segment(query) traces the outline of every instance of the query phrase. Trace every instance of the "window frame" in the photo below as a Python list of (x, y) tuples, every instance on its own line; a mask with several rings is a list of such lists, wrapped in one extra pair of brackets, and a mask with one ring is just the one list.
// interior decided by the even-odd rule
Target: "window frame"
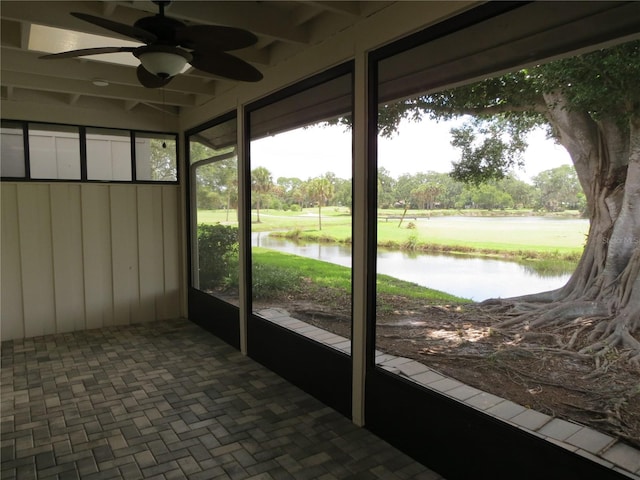
[[(18, 125), (22, 127), (24, 156), (24, 167), (25, 175), (21, 177), (0, 177), (0, 181), (4, 182), (63, 183), (95, 183), (132, 184), (173, 185), (177, 185), (181, 183), (180, 150), (180, 138), (177, 132), (130, 129), (122, 129), (110, 127), (87, 125), (82, 125), (54, 122), (47, 122), (32, 120), (19, 120), (7, 118), (1, 118), (2, 125), (9, 124), (13, 126)], [(40, 127), (62, 127), (77, 128), (79, 133), (80, 165), (80, 178), (32, 178), (31, 173), (31, 164), (29, 138), (30, 125), (36, 125)], [(130, 167), (131, 180), (99, 179), (89, 179), (87, 173), (87, 131), (92, 129), (101, 130), (118, 130), (126, 133), (131, 142), (131, 158)], [(148, 139), (150, 135), (169, 136), (175, 139), (176, 151), (176, 180), (141, 180), (137, 179), (135, 143), (137, 134), (143, 134)]]

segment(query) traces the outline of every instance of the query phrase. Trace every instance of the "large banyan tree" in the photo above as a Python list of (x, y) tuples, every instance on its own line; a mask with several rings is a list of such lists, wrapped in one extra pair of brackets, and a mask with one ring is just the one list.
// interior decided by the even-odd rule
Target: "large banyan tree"
[(551, 137), (568, 150), (587, 200), (590, 229), (581, 259), (567, 284), (556, 290), (502, 300), (498, 299), (486, 301), (483, 306), (500, 312), (505, 319), (498, 328), (532, 332), (539, 330), (556, 335), (561, 348), (599, 357), (615, 347), (632, 362), (640, 363), (640, 173), (640, 40), (521, 70), (465, 86), (426, 95), (387, 106), (380, 111), (381, 134), (395, 131), (401, 118), (466, 119), (463, 125), (452, 130), (452, 144), (462, 152), (451, 173), (456, 179), (478, 183), (491, 178), (499, 178), (522, 161), (520, 155), (526, 147), (526, 135), (533, 129), (545, 125)]

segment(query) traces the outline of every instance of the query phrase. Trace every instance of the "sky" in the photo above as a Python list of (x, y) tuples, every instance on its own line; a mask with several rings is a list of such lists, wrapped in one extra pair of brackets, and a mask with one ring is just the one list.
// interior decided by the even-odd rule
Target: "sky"
[[(323, 127), (316, 126), (308, 128), (291, 131), (254, 141), (251, 146), (252, 169), (262, 165), (272, 173), (274, 181), (281, 177), (297, 177), (304, 180), (330, 172), (341, 178), (351, 178), (351, 133), (341, 126)], [(451, 162), (457, 159), (459, 154), (449, 143), (449, 130), (452, 125), (444, 122), (423, 121), (419, 123), (403, 120), (398, 133), (391, 139), (381, 138), (378, 143), (379, 157), (379, 166), (388, 170), (392, 177), (398, 178), (401, 174), (433, 171), (445, 173), (451, 171)], [(530, 135), (529, 148), (525, 154), (525, 169), (514, 171), (521, 180), (528, 181), (540, 172), (565, 164), (571, 164), (571, 159), (565, 149), (546, 138), (544, 131), (540, 130)]]

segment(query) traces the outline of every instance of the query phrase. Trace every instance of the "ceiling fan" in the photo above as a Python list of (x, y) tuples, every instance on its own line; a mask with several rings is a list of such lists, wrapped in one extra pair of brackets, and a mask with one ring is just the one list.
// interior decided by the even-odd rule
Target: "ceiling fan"
[(187, 63), (198, 70), (234, 80), (249, 82), (257, 82), (263, 78), (262, 73), (247, 62), (226, 52), (250, 46), (257, 42), (257, 38), (253, 33), (239, 28), (208, 25), (186, 25), (182, 22), (165, 16), (164, 9), (171, 1), (153, 1), (159, 8), (158, 15), (140, 18), (132, 26), (84, 13), (70, 12), (74, 17), (139, 41), (146, 45), (135, 47), (105, 47), (74, 50), (41, 56), (40, 59), (55, 59), (70, 58), (117, 52), (130, 52), (142, 62), (137, 68), (137, 78), (145, 88), (157, 88), (165, 86), (181, 71)]

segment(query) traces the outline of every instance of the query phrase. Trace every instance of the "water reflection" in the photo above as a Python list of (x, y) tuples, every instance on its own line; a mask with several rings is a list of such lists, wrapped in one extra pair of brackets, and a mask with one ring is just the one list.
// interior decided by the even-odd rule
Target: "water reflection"
[[(508, 297), (549, 290), (561, 287), (568, 281), (570, 274), (554, 275), (547, 276), (536, 273), (532, 269), (514, 262), (495, 259), (465, 257), (450, 255), (378, 250), (377, 261), (378, 272), (427, 287), (447, 292), (457, 296), (479, 301), (489, 298)], [(351, 246), (315, 243), (300, 243), (270, 236), (264, 233), (252, 233), (252, 245), (324, 261), (344, 266), (351, 267)]]

